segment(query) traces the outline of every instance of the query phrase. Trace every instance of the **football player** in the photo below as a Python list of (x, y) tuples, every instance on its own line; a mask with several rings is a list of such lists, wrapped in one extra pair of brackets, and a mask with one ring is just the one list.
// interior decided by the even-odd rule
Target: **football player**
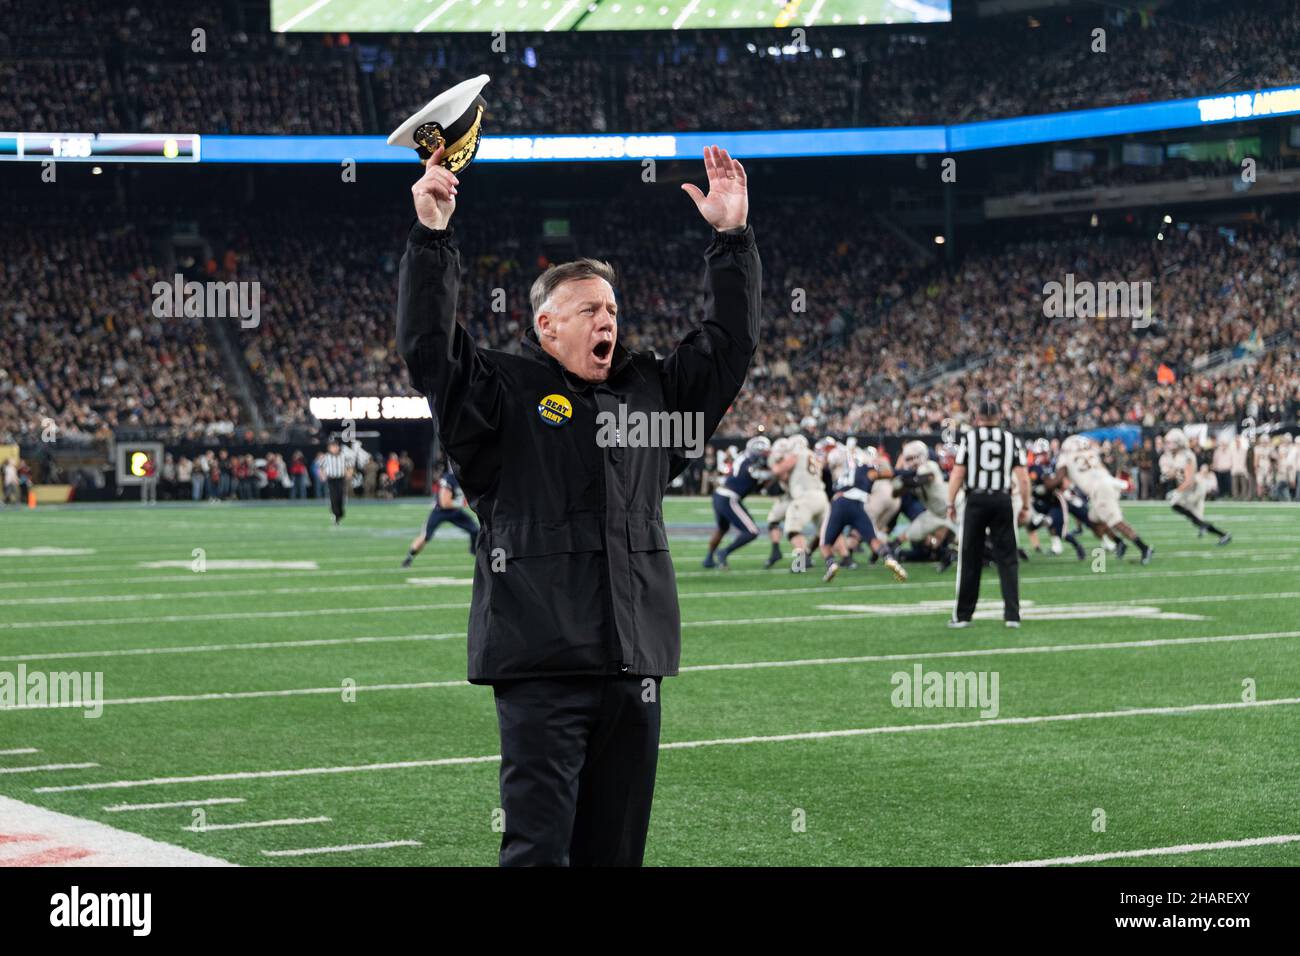
[(937, 556), (940, 571), (944, 571), (955, 561), (955, 554), (949, 543), (956, 535), (956, 526), (947, 519), (947, 482), (939, 462), (931, 458), (928, 448), (923, 441), (913, 440), (903, 446), (899, 460), (900, 469), (895, 472), (891, 485), (893, 496), (900, 499), (901, 512), (909, 518), (904, 537), (911, 543), (911, 560), (927, 560)]
[[(1117, 532), (1132, 541), (1141, 550), (1141, 564), (1148, 565), (1153, 557), (1154, 549), (1145, 543), (1133, 528), (1124, 519), (1120, 506), (1119, 488), (1121, 483), (1111, 475), (1102, 462), (1093, 442), (1085, 436), (1072, 435), (1062, 443), (1058, 467), (1064, 470), (1068, 480), (1088, 496), (1087, 519), (1096, 532), (1100, 527), (1112, 533)], [(1117, 557), (1123, 554), (1117, 551)]]
[(789, 489), (790, 502), (785, 515), (784, 530), (792, 545), (796, 556), (792, 572), (806, 571), (809, 551), (804, 529), (809, 524), (819, 528), (825, 520), (829, 505), (822, 479), (822, 463), (803, 435), (794, 435), (790, 441), (789, 449), (772, 467), (773, 475)]
[(458, 480), (450, 467), (445, 467), (435, 489), (435, 503), (427, 519), (424, 531), (413, 540), (406, 557), (400, 567), (409, 568), (414, 559), (434, 536), (437, 528), (443, 523), (448, 523), (466, 532), (469, 537), (469, 552), (474, 553), (479, 528), (465, 507), (466, 500)]
[[(1079, 560), (1085, 559), (1086, 552), (1072, 531), (1066, 532), (1065, 521), (1067, 507), (1062, 493), (1065, 483), (1064, 475), (1057, 473), (1051, 460), (1051, 446), (1047, 439), (1041, 438), (1030, 444), (1032, 460), (1028, 468), (1031, 488), (1031, 513), (1045, 516), (1051, 539), (1050, 552), (1057, 556), (1063, 552), (1062, 540), (1071, 544)], [(1030, 531), (1031, 541), (1037, 536), (1037, 527)]]
[(843, 566), (851, 551), (846, 538), (855, 536), (860, 544), (865, 542), (875, 556), (880, 557), (897, 581), (907, 581), (907, 573), (898, 560), (894, 548), (880, 539), (865, 509), (873, 483), (882, 477), (876, 469), (861, 463), (850, 449), (840, 447), (831, 451), (828, 462), (835, 479), (835, 495), (820, 527), (821, 552), (826, 566), (823, 581), (830, 582)]
[(1198, 530), (1198, 536), (1203, 536), (1208, 531), (1218, 536), (1219, 546), (1228, 544), (1232, 539), (1231, 534), (1221, 530), (1204, 519), (1206, 487), (1199, 479), (1196, 458), (1182, 429), (1174, 427), (1165, 436), (1165, 450), (1160, 457), (1159, 464), (1162, 479), (1175, 483), (1175, 487), (1166, 496), (1173, 511), (1187, 518)]
[[(744, 451), (732, 460), (729, 472), (714, 491), (712, 498), (716, 527), (709, 540), (708, 551), (703, 563), (704, 568), (727, 568), (727, 560), (731, 553), (755, 540), (760, 531), (744, 504), (744, 498), (756, 490), (772, 476), (766, 468), (766, 457), (771, 448), (771, 440), (764, 436), (755, 436), (747, 442)], [(737, 533), (729, 546), (718, 552), (718, 547), (729, 528), (735, 528)]]

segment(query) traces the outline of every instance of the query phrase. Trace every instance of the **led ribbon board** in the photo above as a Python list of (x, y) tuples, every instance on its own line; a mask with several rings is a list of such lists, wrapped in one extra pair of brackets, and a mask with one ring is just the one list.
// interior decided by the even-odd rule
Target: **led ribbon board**
[[(697, 159), (705, 146), (716, 144), (743, 158), (792, 158), (796, 157), (952, 153), (1187, 128), (1300, 115), (1300, 86), (1222, 94), (1181, 100), (1094, 109), (950, 125), (765, 131), (518, 136), (512, 135), (483, 136), (475, 162), (490, 163), (586, 162)], [(52, 134), (0, 132), (0, 160), (294, 164), (317, 163), (412, 163), (409, 149), (387, 145), (384, 136), (340, 135)]]

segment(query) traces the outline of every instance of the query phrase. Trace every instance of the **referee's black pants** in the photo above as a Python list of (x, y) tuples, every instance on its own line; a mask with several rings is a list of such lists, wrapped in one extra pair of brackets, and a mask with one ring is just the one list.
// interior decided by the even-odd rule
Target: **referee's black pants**
[(500, 792), (505, 823), (499, 859), (502, 866), (638, 866), (642, 863), (654, 790), (660, 730), (660, 677), (612, 676), (535, 678), (502, 681), (493, 684), (501, 738)]
[(344, 478), (327, 478), (331, 509), (336, 520), (343, 519), (346, 491)]
[(1015, 518), (1011, 496), (1004, 493), (981, 493), (967, 491), (959, 559), (958, 592), (954, 620), (971, 621), (978, 600), (983, 563), (986, 534), (990, 543), (993, 559), (998, 569), (1004, 605), (1004, 620), (1020, 621), (1018, 581), (1018, 557), (1015, 535)]

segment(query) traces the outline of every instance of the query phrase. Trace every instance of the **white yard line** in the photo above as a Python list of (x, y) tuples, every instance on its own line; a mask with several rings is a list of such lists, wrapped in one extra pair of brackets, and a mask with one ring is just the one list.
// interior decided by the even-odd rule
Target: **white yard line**
[(457, 0), (445, 0), (442, 4), (431, 13), (416, 24), (413, 29), (413, 32), (420, 33), (428, 26), (450, 8), (456, 4)]
[[(963, 649), (825, 658), (740, 662), (690, 665), (679, 668), (681, 673), (839, 665), (933, 659), (1116, 650), (1200, 645), (1282, 639), (1300, 637), (1300, 630), (1240, 634), (1050, 645), (1016, 646), (975, 649)], [(214, 692), (190, 695), (163, 695), (102, 700), (102, 706), (194, 702), (341, 694), (345, 688), (338, 686), (235, 692)], [(362, 692), (473, 687), (467, 680), (451, 680), (359, 685), (349, 690), (358, 693)], [(4, 708), (10, 710), (31, 710), (84, 707), (80, 701), (63, 704), (25, 704)], [(870, 616), (855, 614), (807, 618), (812, 620), (856, 618)], [(313, 645), (318, 642), (280, 642), (286, 646)], [(724, 621), (696, 623), (746, 623), (729, 619)], [(241, 649), (244, 645), (229, 645), (226, 649)], [(760, 619), (775, 622), (791, 619)], [(103, 655), (115, 652), (84, 652)], [(152, 649), (135, 649), (138, 654)]]
[[(300, 586), (182, 591), (155, 591), (139, 593), (76, 594), (11, 598), (0, 598), (0, 606), (51, 605), (65, 605), (219, 599), (237, 597), (326, 593), (371, 593), (383, 591), (410, 591), (419, 587), (468, 587), (473, 584), (471, 578), (433, 577), (426, 576), (393, 583), (335, 586), (328, 585), (304, 587)], [(771, 596), (800, 593), (828, 593), (828, 587), (824, 585), (803, 588), (731, 590), (681, 593), (680, 598), (728, 596), (732, 595)], [(873, 585), (842, 585), (835, 590), (890, 589), (905, 593), (898, 585), (877, 584)], [(936, 577), (935, 581), (914, 581), (912, 586), (948, 585), (949, 577)], [(1090, 580), (1094, 575), (1080, 576), (1068, 580)], [(1042, 582), (1049, 579), (1025, 577), (1025, 580)], [(117, 580), (117, 584), (131, 584), (136, 582)], [(95, 583), (89, 581), (77, 582), (73, 585)], [(1259, 571), (1265, 574), (1273, 568), (1264, 568)], [(735, 572), (721, 572), (730, 578)], [(1237, 552), (1238, 557), (1246, 556), (1246, 552)], [(686, 573), (677, 573), (678, 578), (686, 577)], [(708, 572), (717, 578), (720, 572)]]
[(239, 651), (288, 649), (416, 641), (436, 641), (466, 638), (464, 631), (427, 635), (365, 636), (346, 638), (305, 639), (301, 640), (193, 645), (55, 652), (12, 655), (0, 655), (0, 662), (19, 662), (43, 660), (122, 657), (167, 654), (206, 653)]
[(14, 748), (10, 749), (0, 750), (0, 756), (8, 756), (19, 755), (34, 754), (40, 751), (36, 748)]
[(202, 799), (152, 803), (110, 805), (102, 808), (105, 812), (121, 812), (206, 806), (220, 805), (241, 804), (246, 802), (245, 798), (209, 798)]
[(1144, 849), (1059, 857), (988, 865), (992, 867), (1040, 867), (1100, 862), (1109, 860), (1185, 854), (1198, 852), (1249, 847), (1279, 845), (1300, 842), (1300, 834), (1263, 837), (1190, 844)]
[(413, 840), (397, 840), (384, 842), (284, 850), (261, 850), (262, 855), (269, 857), (294, 857), (312, 855), (340, 853), (401, 847), (414, 847), (423, 846), (422, 842)]
[(544, 27), (544, 32), (549, 32), (556, 28), (556, 27), (568, 13), (574, 9), (583, 0), (567, 0), (563, 7), (548, 21)]
[[(0, 630), (20, 630), (59, 627), (102, 626), (125, 624), (175, 623), (221, 620), (312, 617), (351, 614), (419, 612), (431, 610), (464, 610), (470, 607), (469, 601), (388, 606), (246, 611), (183, 615), (141, 616), (118, 618), (0, 622)], [(922, 588), (935, 587), (952, 590), (952, 578), (936, 576), (935, 581), (923, 582), (830, 586), (826, 585), (791, 588), (742, 589), (681, 593), (678, 599), (783, 597), (800, 594), (818, 594), (831, 597), (847, 593), (887, 590), (903, 595)], [(1300, 564), (1275, 567), (1234, 568), (1230, 572), (1223, 568), (1169, 571), (1142, 571), (1141, 575), (1122, 579), (1134, 582), (1151, 578), (1215, 576), (1257, 574), (1278, 574), (1300, 570)], [(1043, 583), (1101, 583), (1112, 586), (1117, 578), (1106, 574), (1021, 577), (1022, 590)], [(754, 621), (772, 620), (766, 617)], [(791, 622), (803, 619), (787, 618)]]
[(682, 25), (690, 16), (694, 14), (700, 3), (700, 0), (689, 0), (686, 6), (673, 22), (672, 27), (673, 30), (681, 29)]
[[(329, 687), (233, 692), (218, 692), (189, 695), (164, 695), (145, 697), (106, 699), (97, 703), (104, 706), (201, 702), (221, 700), (238, 700), (319, 695), (340, 695), (346, 690), (340, 685)], [(361, 685), (345, 689), (350, 693), (357, 694), (378, 691), (408, 690), (473, 686), (464, 680)], [(56, 704), (26, 704), (7, 707), (4, 710), (42, 710), (47, 709), (84, 708), (86, 703), (80, 700)], [(17, 771), (0, 769), (0, 773)]]
[[(660, 750), (690, 749), (708, 747), (790, 742), (889, 734), (1005, 726), (1020, 726), (1099, 719), (1175, 715), (1222, 711), (1237, 711), (1300, 704), (1300, 697), (1267, 700), (1124, 709), (1119, 710), (987, 719), (941, 723), (923, 723), (837, 730), (660, 743)], [(467, 765), (500, 762), (500, 755), (484, 755), (344, 766), (235, 772), (176, 777), (163, 777), (34, 788), (35, 793), (50, 793), (108, 789), (117, 789), (237, 780), (266, 779)]]
[(262, 779), (340, 774), (346, 773), (461, 765), (497, 762), (501, 759), (498, 754), (474, 757), (458, 757), (411, 761), (403, 761), (349, 766), (319, 767), (285, 770), (251, 771), (202, 775), (183, 777), (162, 777), (143, 780), (123, 780), (58, 787), (34, 788), (33, 792), (40, 793), (66, 792), (90, 790), (117, 789), (203, 782)]
[[(81, 604), (86, 603), (120, 603), (177, 600), (212, 599), (265, 595), (360, 592), (367, 593), (388, 590), (413, 590), (417, 585), (404, 581), (399, 583), (335, 586), (256, 588), (170, 592), (153, 592), (134, 594), (67, 595), (6, 599), (0, 599), (0, 606)], [(427, 583), (418, 586), (470, 586), (473, 580), (444, 578), (437, 585)]]
[(1251, 634), (1231, 635), (1075, 644), (1023, 646), (977, 649), (957, 649), (942, 651), (856, 656), (846, 657), (691, 665), (680, 668), (680, 673), (832, 665), (993, 656), (1162, 647), (1279, 639), (1300, 637), (1300, 630)]
[(217, 831), (252, 829), (285, 826), (307, 825), (332, 822), (330, 818), (325, 816), (319, 816), (311, 818), (290, 818), (222, 824), (216, 824), (206, 823), (200, 826), (196, 824), (181, 828), (187, 832), (202, 833)]
[[(12, 774), (69, 770), (94, 768), (99, 767), (98, 763), (83, 762), (79, 763), (58, 763), (39, 765), (33, 765), (13, 767), (0, 767), (0, 774)], [(6, 708), (10, 710), (19, 708)]]
[(0, 796), (0, 818), (7, 829), (31, 835), (34, 839), (15, 844), (0, 859), (0, 866), (41, 866), (116, 867), (141, 866), (164, 867), (233, 866), (226, 861), (121, 830), (96, 821), (83, 819)]
[(286, 32), (330, 3), (332, 0), (315, 0), (317, 1), (296, 15), (283, 22), (277, 29), (277, 32)]
[(277, 611), (269, 610), (182, 615), (144, 616), (100, 619), (48, 620), (0, 623), (0, 629), (17, 630), (62, 627), (99, 626), (126, 624), (175, 623), (205, 621), (313, 617), (352, 614), (417, 612), (430, 610), (467, 609), (471, 606), (467, 601), (444, 604), (421, 604), (367, 607), (320, 608)]

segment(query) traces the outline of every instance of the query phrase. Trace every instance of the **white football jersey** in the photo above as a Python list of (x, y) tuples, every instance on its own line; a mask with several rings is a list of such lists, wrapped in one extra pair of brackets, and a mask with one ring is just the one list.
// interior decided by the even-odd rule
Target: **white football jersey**
[(916, 489), (916, 496), (927, 508), (930, 512), (941, 517), (946, 516), (947, 506), (947, 479), (938, 463), (932, 460), (928, 460), (915, 470), (920, 478), (930, 474), (932, 479)]
[(1105, 490), (1114, 481), (1094, 448), (1086, 448), (1067, 454), (1062, 454), (1057, 467), (1064, 467), (1071, 482), (1090, 498)]
[(822, 480), (822, 466), (819, 457), (810, 449), (802, 448), (795, 451), (796, 462), (788, 477), (788, 486), (791, 497), (796, 499), (809, 495), (825, 494), (825, 487)]
[(1189, 449), (1186, 448), (1162, 454), (1159, 462), (1162, 475), (1166, 480), (1176, 480), (1180, 483), (1184, 480), (1187, 464), (1190, 463), (1195, 471), (1196, 467), (1195, 454)]

